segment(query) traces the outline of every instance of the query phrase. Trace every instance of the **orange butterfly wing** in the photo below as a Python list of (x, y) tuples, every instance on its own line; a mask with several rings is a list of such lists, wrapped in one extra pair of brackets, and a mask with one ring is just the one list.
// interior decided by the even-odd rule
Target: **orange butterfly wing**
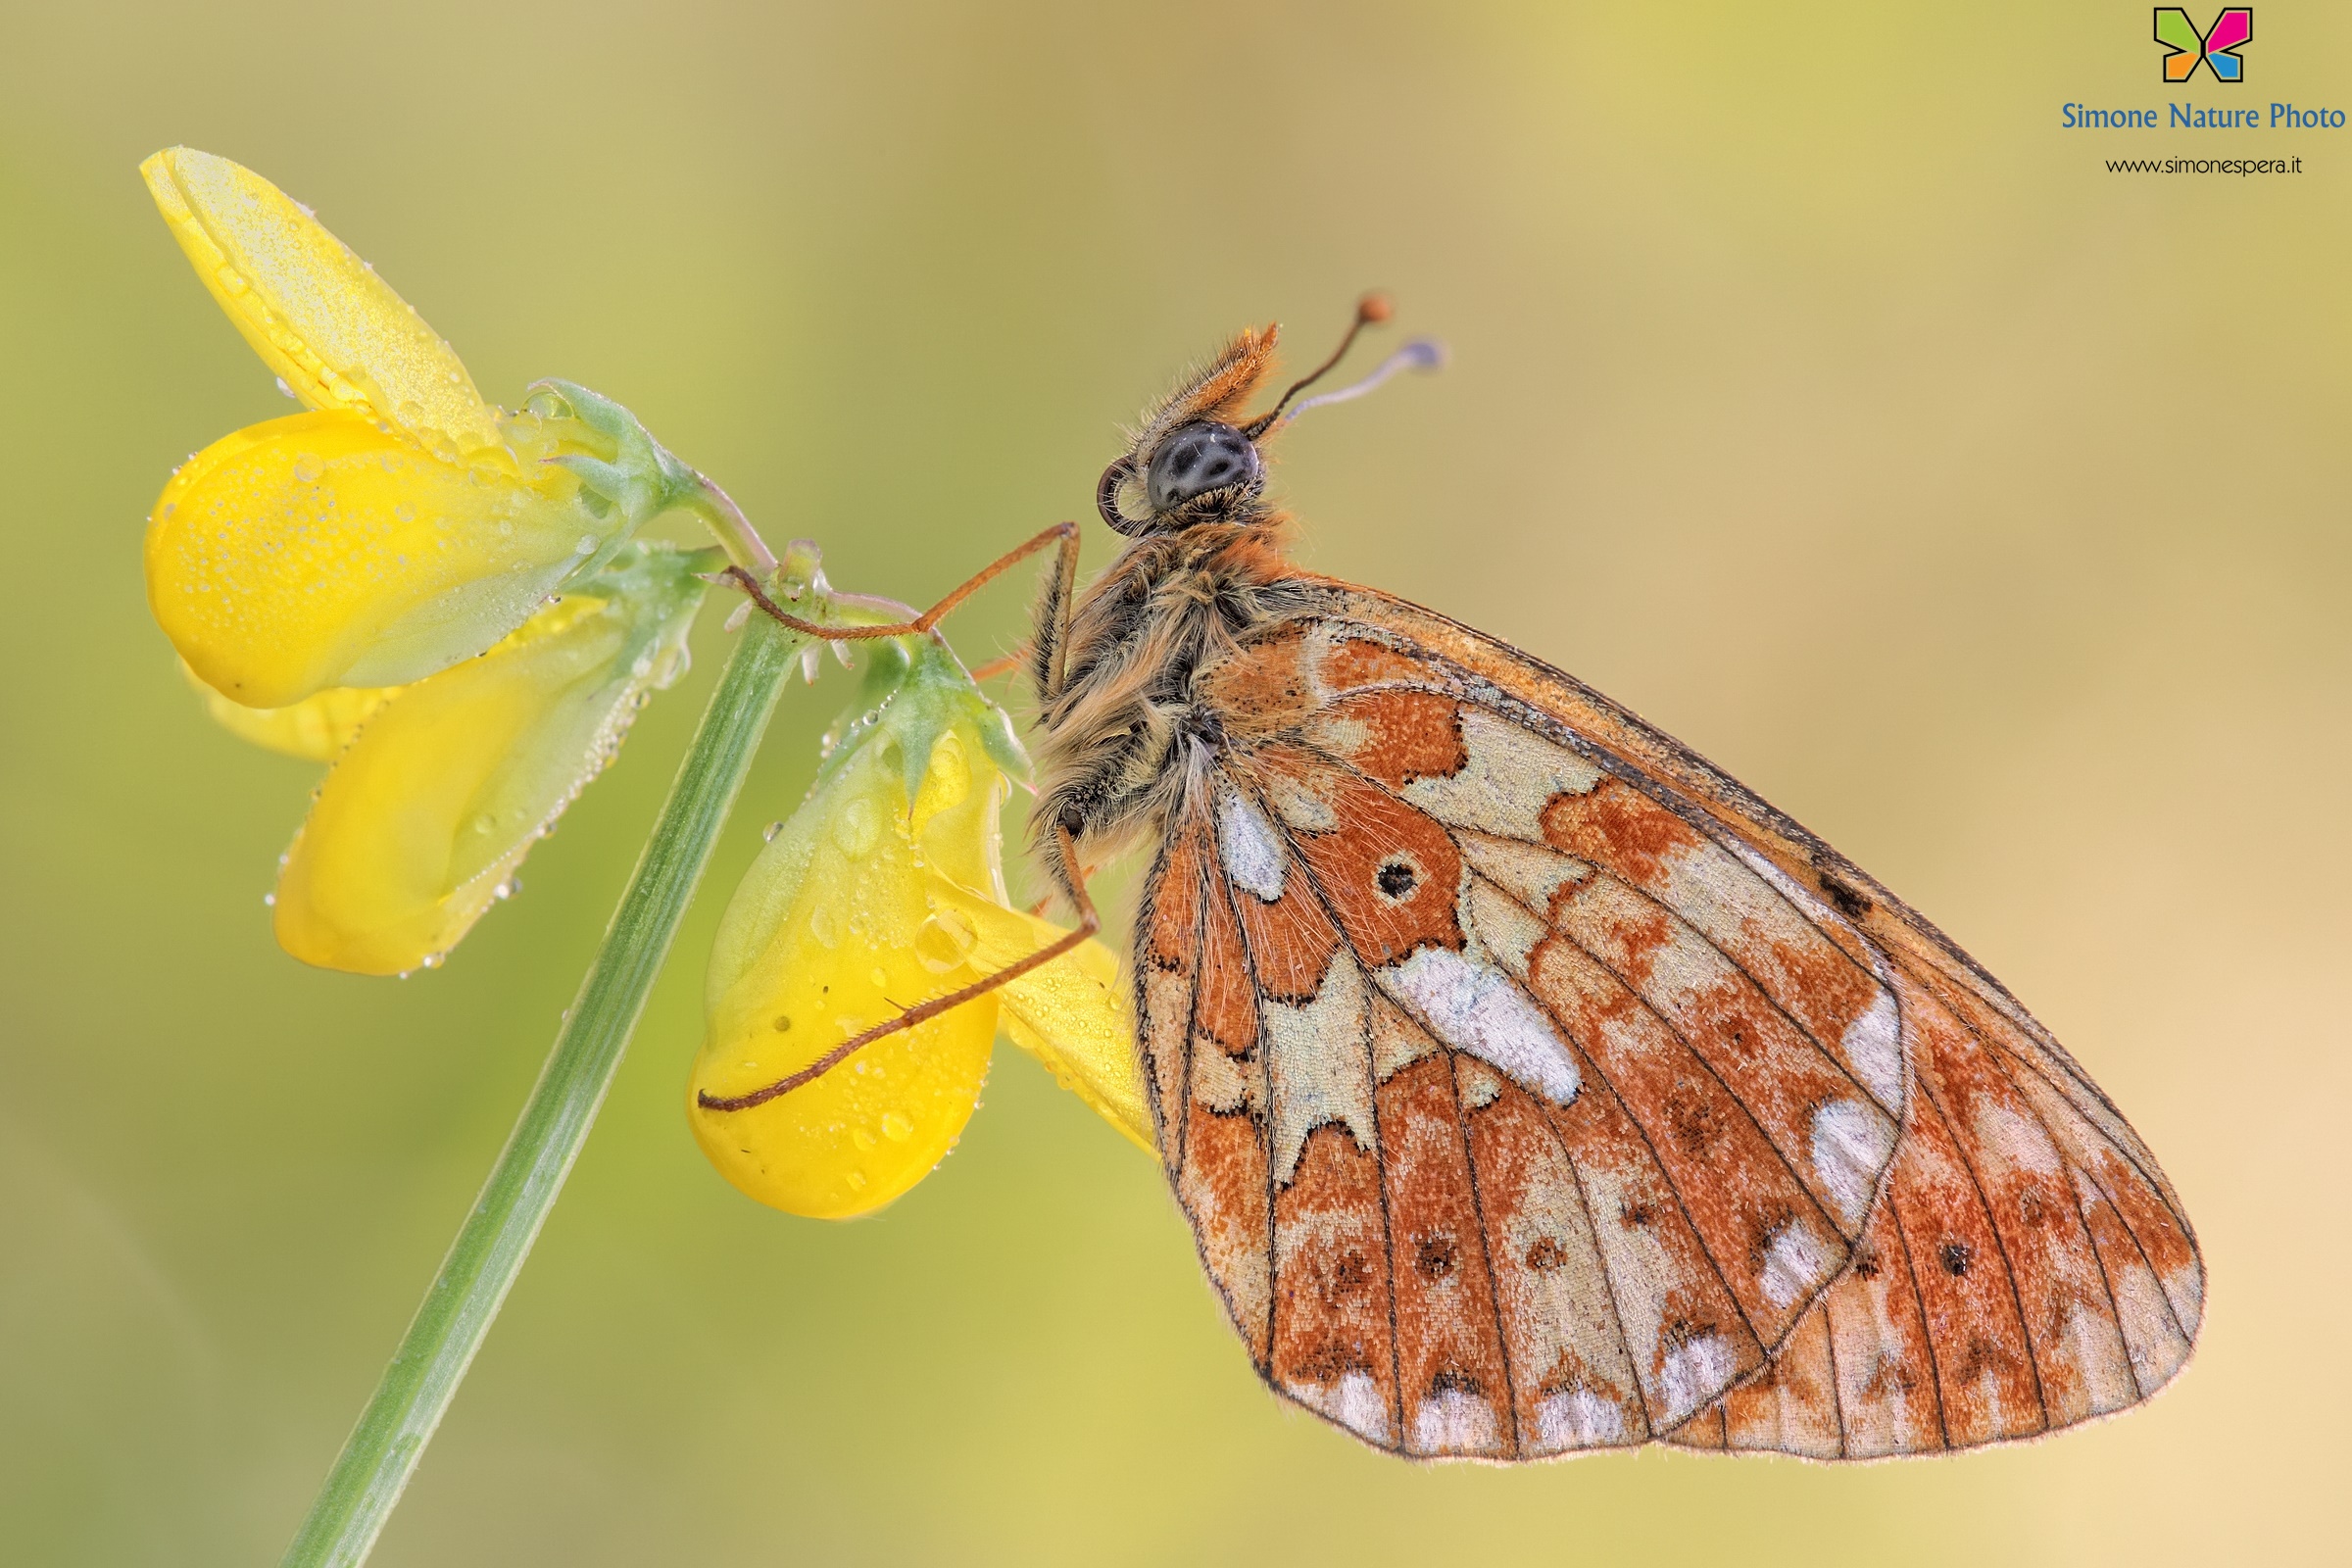
[(1414, 1454), (1534, 1457), (1651, 1439), (1835, 1456), (1906, 1451), (2035, 1433), (2140, 1398), (2186, 1359), (2202, 1291), (2194, 1241), (2151, 1156), (2078, 1067), (1965, 955), (1839, 858), (1688, 751), (1555, 670), (1417, 607), (1343, 584), (1297, 578), (1307, 611), (1201, 671), (1200, 691), (1227, 723), (1223, 746), (1197, 754), (1138, 926), (1139, 1035), (1165, 1165), (1251, 1360), (1276, 1390), (1380, 1446)]
[(1322, 625), (1291, 624), (1202, 673), (1203, 700), (1226, 718), (1225, 744), (1195, 766), (1152, 881), (1138, 938), (1141, 1038), (1165, 1162), (1238, 1329), (1272, 1385), (1374, 1444), (1411, 1453), (1522, 1457), (1641, 1442), (1674, 1428), (1766, 1365), (1818, 1295), (1848, 1266), (1894, 1151), (1904, 1097), (1893, 994), (1858, 956), (1794, 911), (1760, 871), (1596, 766), (1566, 732), (1441, 661), (1407, 656)]
[(2152, 1395), (2186, 1363), (2202, 1313), (2202, 1274), (2193, 1240), (2155, 1175), (2055, 1087), (2071, 1070), (2018, 1021), (1896, 959), (1915, 1087), (1892, 1181), (1858, 1265), (1824, 1294), (1798, 1340), (1765, 1375), (1671, 1435), (1686, 1446), (1775, 1450), (1827, 1459), (1930, 1452), (2033, 1437), (2131, 1406)]

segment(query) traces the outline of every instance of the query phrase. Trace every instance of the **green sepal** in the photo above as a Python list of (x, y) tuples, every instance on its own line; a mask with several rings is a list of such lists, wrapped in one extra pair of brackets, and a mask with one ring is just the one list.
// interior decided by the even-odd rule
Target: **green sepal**
[(953, 653), (934, 637), (912, 636), (872, 641), (859, 696), (826, 734), (821, 767), (810, 793), (825, 786), (858, 748), (878, 738), (900, 748), (899, 765), (910, 800), (916, 796), (939, 740), (959, 723), (970, 727), (995, 765), (1011, 776), (1027, 778), (1030, 762), (1004, 710), (985, 695)]
[(701, 476), (660, 443), (629, 409), (579, 384), (554, 377), (531, 382), (529, 409), (560, 432), (565, 444), (589, 449), (559, 453), (544, 460), (577, 477), (587, 504), (619, 511), (626, 525), (616, 532), (614, 544), (587, 564), (591, 572), (610, 560), (618, 543), (658, 515), (676, 508), (698, 508), (703, 499)]

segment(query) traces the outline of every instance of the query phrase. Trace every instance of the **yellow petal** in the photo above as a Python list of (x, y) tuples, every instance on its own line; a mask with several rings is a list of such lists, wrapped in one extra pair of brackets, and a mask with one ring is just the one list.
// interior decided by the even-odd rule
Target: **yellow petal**
[(326, 687), (403, 685), (482, 651), (520, 623), (554, 588), (602, 550), (624, 521), (616, 508), (599, 520), (580, 500), (576, 481), (550, 466), (523, 482), (494, 464), (469, 466), (441, 462), (351, 412), (291, 415), (227, 436), (195, 456), (168, 482), (152, 515), (145, 547), (149, 599), (158, 622), (204, 682), (243, 707), (280, 709)]
[[(1142, 1149), (1157, 1157), (1138, 1059), (1133, 1021), (1117, 956), (1102, 942), (1090, 939), (1070, 954), (1005, 985), (1002, 991), (1003, 1028), (1015, 1044), (1045, 1064), (1059, 1083)], [(1015, 911), (941, 880), (934, 896), (970, 919), (977, 934), (970, 960), (980, 973), (992, 973), (1066, 935), (1066, 930), (1046, 919)]]
[(991, 765), (974, 776), (956, 765), (927, 771), (911, 812), (895, 747), (869, 742), (849, 757), (765, 848), (728, 905), (713, 950), (707, 987), (708, 1031), (689, 1085), (688, 1113), (696, 1138), (718, 1170), (748, 1197), (809, 1218), (849, 1218), (878, 1208), (921, 1181), (953, 1146), (976, 1104), (997, 1028), (998, 1004), (989, 996), (868, 1046), (828, 1073), (760, 1105), (731, 1112), (703, 1107), (698, 1096), (737, 1097), (778, 1081), (865, 1028), (978, 978), (969, 960), (975, 933), (956, 908), (934, 908), (933, 878), (919, 865), (914, 820), (935, 829), (964, 808), (974, 835), (992, 833), (1001, 781)]
[(187, 681), (204, 697), (210, 715), (224, 728), (248, 742), (275, 752), (312, 760), (331, 761), (343, 751), (368, 717), (403, 688), (329, 688), (290, 706), (276, 709), (250, 709), (231, 702), (206, 684), (183, 661), (180, 667)]
[[(275, 901), (275, 928), (281, 947), (306, 962), (359, 973), (391, 974), (433, 965), (506, 891), (514, 869), (582, 787), (612, 760), (646, 691), (673, 680), (684, 665), (685, 638), (702, 586), (688, 577), (602, 597), (585, 592), (551, 607), (491, 652), (408, 688), (374, 713), (326, 778), (282, 868)], [(661, 563), (631, 568), (652, 575)]]
[(399, 426), (432, 451), (452, 459), (500, 444), (497, 412), (484, 403), (455, 352), (388, 285), (304, 208), (265, 179), (228, 160), (182, 146), (159, 152), (140, 166), (149, 189), (201, 278), (254, 349), (304, 402), (314, 409), (347, 411)]

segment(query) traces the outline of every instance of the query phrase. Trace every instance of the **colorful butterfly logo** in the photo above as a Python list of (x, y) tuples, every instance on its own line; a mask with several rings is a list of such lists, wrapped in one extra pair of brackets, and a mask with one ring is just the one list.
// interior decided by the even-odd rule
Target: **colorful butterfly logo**
[(2154, 10), (2154, 38), (2169, 50), (2162, 63), (2164, 81), (2175, 84), (2188, 81), (2201, 64), (2209, 67), (2218, 81), (2236, 82), (2243, 80), (2243, 60), (2234, 52), (2251, 40), (2251, 7), (2230, 7), (2221, 12), (2209, 32), (2200, 33), (2184, 9), (2178, 7), (2159, 7)]

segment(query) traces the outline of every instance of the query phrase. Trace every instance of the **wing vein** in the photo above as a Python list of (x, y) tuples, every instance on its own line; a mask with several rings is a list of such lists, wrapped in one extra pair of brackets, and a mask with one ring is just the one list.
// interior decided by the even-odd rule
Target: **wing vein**
[(1502, 1322), (1499, 1280), (1494, 1267), (1494, 1236), (1488, 1223), (1476, 1159), (1472, 1151), (1466, 1112), (1462, 1106), (1453, 1070), (1453, 1052), (1441, 1044), (1446, 1065), (1445, 1088), (1453, 1111), (1454, 1128), (1461, 1143), (1474, 1215), (1479, 1227), (1481, 1259), (1488, 1279), (1488, 1302), (1505, 1384), (1505, 1407), (1510, 1421), (1512, 1457), (1521, 1457), (1524, 1446), (1520, 1437), (1512, 1349)]
[(1390, 1330), (1391, 1386), (1396, 1423), (1396, 1452), (1404, 1447), (1403, 1392), (1396, 1299), (1396, 1261), (1387, 1166), (1387, 1144), (1381, 1133), (1378, 1101), (1379, 1081), (1371, 1051), (1369, 1009), (1372, 1004), (1370, 970), (1343, 924), (1338, 907), (1320, 884), (1306, 856), (1300, 852), (1291, 829), (1252, 783), (1228, 773), (1228, 783), (1248, 795), (1264, 819), (1283, 835), (1294, 865), (1342, 945), (1347, 948), (1366, 985), (1365, 1011), (1358, 1032), (1368, 1083), (1367, 1107), (1372, 1126), (1379, 1181), (1384, 1251), (1388, 1267), (1387, 1296)]
[(1889, 1186), (1888, 1214), (1894, 1228), (1896, 1242), (1902, 1250), (1905, 1269), (1927, 1348), (1931, 1379), (1936, 1391), (1938, 1434), (1943, 1449), (1952, 1450), (1945, 1395), (1941, 1384), (1939, 1343), (1924, 1293), (1919, 1286), (1914, 1251), (1909, 1246), (1898, 1206), (1892, 1203)]
[(1943, 1124), (1960, 1166), (1967, 1175), (1981, 1206), (2002, 1266), (2016, 1313), (2041, 1418), (2041, 1431), (2050, 1430), (2050, 1416), (2031, 1323), (2023, 1304), (2022, 1294), (1997, 1213), (1955, 1122), (1934, 1088), (1923, 1077), (1919, 1082), (1924, 1105)]
[[(1577, 1034), (1548, 1003), (1522, 988), (1555, 1024), (1566, 1038), (1575, 1044), (1586, 1064), (1592, 1067), (1594, 1077), (1606, 1088), (1625, 1115), (1628, 1123), (1642, 1140), (1653, 1166), (1657, 1170), (1666, 1189), (1674, 1196), (1677, 1205), (1690, 1229), (1701, 1254), (1705, 1258), (1753, 1342), (1769, 1355), (1773, 1347), (1767, 1346), (1749, 1318), (1745, 1306), (1740, 1299), (1738, 1292), (1733, 1288), (1704, 1233), (1697, 1224), (1678, 1185), (1657, 1152), (1656, 1145), (1649, 1132), (1639, 1117), (1635, 1115), (1624, 1095), (1620, 1093), (1612, 1079), (1590, 1049), (1578, 1038)], [(1498, 894), (1535, 917), (1532, 910), (1526, 910), (1526, 906), (1515, 898), (1506, 890), (1500, 888), (1482, 876), (1480, 880), (1494, 888)], [(1741, 1103), (1743, 1114), (1745, 1110), (1744, 1103), (1738, 1101), (1738, 1096), (1733, 1096), (1735, 1102)], [(1637, 1002), (1642, 1000), (1635, 993)], [(1805, 1195), (1810, 1202), (1810, 1193)], [(1801, 1181), (1798, 1188), (1803, 1191)]]
[(1189, 1154), (1190, 1110), (1193, 1098), (1194, 1058), (1200, 994), (1203, 988), (1207, 894), (1205, 885), (1206, 865), (1198, 850), (1195, 856), (1193, 983), (1188, 996), (1179, 1080), (1181, 1090), (1173, 1148), (1175, 1155), (1175, 1177), (1179, 1182)]
[[(1267, 1050), (1264, 1021), (1255, 1011), (1263, 994), (1257, 978), (1253, 956), (1246, 940), (1237, 943), (1251, 991), (1252, 1012), (1258, 1034), (1257, 1048), (1261, 1065), (1267, 1068), (1266, 1100), (1260, 1108), (1264, 1119), (1264, 1135), (1260, 1140), (1266, 1157), (1264, 1174), (1267, 1278), (1264, 1364), (1258, 1370), (1271, 1386), (1277, 1307), (1280, 1297), (1280, 1255), (1277, 1242), (1275, 1161), (1270, 1062), (1266, 1061)], [(1203, 910), (1208, 897), (1221, 897), (1238, 932), (1242, 929), (1226, 877), (1207, 875), (1204, 862)]]

